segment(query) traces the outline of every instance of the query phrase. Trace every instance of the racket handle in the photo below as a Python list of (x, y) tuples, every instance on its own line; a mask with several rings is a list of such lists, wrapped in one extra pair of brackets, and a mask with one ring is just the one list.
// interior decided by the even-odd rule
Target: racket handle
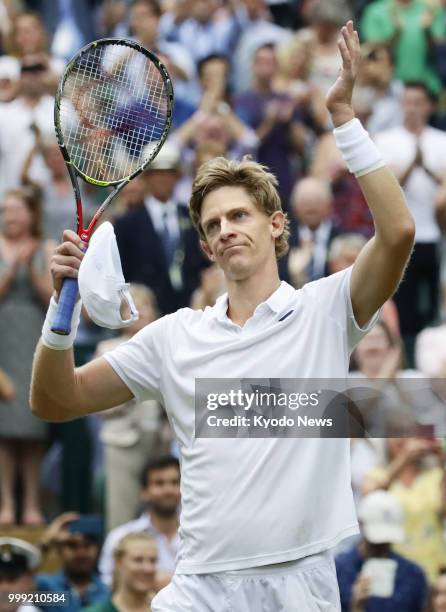
[(64, 278), (59, 297), (56, 318), (52, 327), (51, 326), (51, 331), (61, 335), (69, 335), (71, 331), (71, 323), (78, 292), (78, 283), (77, 278)]

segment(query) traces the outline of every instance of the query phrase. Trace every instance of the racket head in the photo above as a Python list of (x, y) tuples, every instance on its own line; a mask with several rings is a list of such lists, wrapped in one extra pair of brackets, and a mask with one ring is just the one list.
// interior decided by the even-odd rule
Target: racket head
[(55, 98), (54, 121), (58, 143), (71, 175), (73, 170), (88, 183), (103, 187), (120, 185), (129, 181), (144, 170), (156, 156), (166, 140), (172, 121), (174, 94), (171, 79), (166, 68), (157, 56), (134, 41), (117, 38), (104, 38), (86, 45), (70, 60), (60, 80)]

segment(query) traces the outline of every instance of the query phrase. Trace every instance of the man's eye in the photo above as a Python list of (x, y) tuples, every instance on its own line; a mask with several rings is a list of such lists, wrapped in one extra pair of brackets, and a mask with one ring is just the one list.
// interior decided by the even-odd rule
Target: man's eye
[(246, 216), (246, 212), (244, 211), (238, 211), (235, 215), (235, 217), (239, 219), (244, 217)]
[(207, 232), (209, 232), (213, 231), (217, 227), (217, 223), (216, 222), (212, 222), (208, 224), (206, 230), (207, 228)]

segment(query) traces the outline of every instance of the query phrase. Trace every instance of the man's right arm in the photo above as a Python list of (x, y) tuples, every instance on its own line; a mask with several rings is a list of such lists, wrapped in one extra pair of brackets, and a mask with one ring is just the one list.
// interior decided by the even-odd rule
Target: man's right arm
[[(97, 359), (79, 368), (75, 368), (73, 351), (72, 347), (62, 350), (56, 350), (49, 348), (39, 341), (33, 363), (30, 403), (34, 415), (45, 420), (58, 422), (72, 419), (119, 405), (133, 398), (133, 394), (104, 358)], [(56, 300), (58, 298), (63, 278), (68, 277), (76, 278), (83, 254), (81, 241), (73, 231), (65, 231), (64, 236), (65, 242), (58, 246), (52, 259), (51, 268)]]
[(34, 359), (33, 368), (30, 403), (33, 414), (38, 417), (53, 422), (65, 421), (116, 406), (124, 403), (133, 398), (133, 394), (104, 358), (97, 359), (79, 368), (74, 367), (73, 348), (61, 351), (48, 348), (39, 341)]

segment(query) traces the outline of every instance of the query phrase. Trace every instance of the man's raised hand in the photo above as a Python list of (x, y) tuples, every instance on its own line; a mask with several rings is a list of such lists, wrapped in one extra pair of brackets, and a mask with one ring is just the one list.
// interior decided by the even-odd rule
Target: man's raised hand
[(355, 81), (359, 68), (361, 57), (360, 43), (358, 33), (354, 28), (353, 23), (350, 19), (346, 25), (341, 28), (341, 34), (338, 40), (338, 46), (342, 60), (342, 66), (339, 76), (327, 94), (326, 100), (326, 104), (331, 116), (334, 126), (337, 127), (345, 123), (354, 118), (354, 112), (352, 106), (352, 95)]
[(51, 260), (50, 269), (53, 281), (53, 286), (57, 296), (57, 300), (65, 277), (77, 278), (79, 269), (84, 253), (86, 246), (75, 232), (71, 230), (65, 230), (63, 234), (63, 242), (56, 249)]

